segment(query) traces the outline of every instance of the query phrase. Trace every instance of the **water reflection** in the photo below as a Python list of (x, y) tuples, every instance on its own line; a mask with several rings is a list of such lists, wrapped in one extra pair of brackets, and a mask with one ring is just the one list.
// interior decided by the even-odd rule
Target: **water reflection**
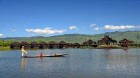
[[(10, 51), (6, 53), (7, 52), (0, 53), (1, 56), (2, 54), (0, 61), (0, 77), (3, 78), (48, 78), (140, 78), (140, 74), (139, 76), (140, 70), (140, 49), (130, 49), (126, 50), (120, 49), (65, 49), (63, 50), (46, 50), (41, 50), (44, 54), (55, 53), (53, 52), (61, 53), (65, 53), (69, 54), (65, 57), (61, 58), (21, 58), (20, 55), (20, 51), (16, 52), (15, 51), (13, 52)], [(36, 51), (32, 51), (34, 52), (28, 51), (30, 55), (36, 55), (40, 53), (40, 50)]]
[(118, 73), (133, 74), (137, 73), (138, 71), (137, 72), (137, 67), (138, 67), (136, 58), (138, 58), (132, 54), (130, 54), (128, 50), (112, 50), (114, 51), (109, 50), (108, 51), (107, 50), (105, 54), (106, 62), (106, 68), (108, 72), (113, 73), (117, 72)]
[(21, 58), (21, 67), (20, 65), (22, 71), (23, 70), (24, 70), (27, 63), (27, 59), (23, 58)]

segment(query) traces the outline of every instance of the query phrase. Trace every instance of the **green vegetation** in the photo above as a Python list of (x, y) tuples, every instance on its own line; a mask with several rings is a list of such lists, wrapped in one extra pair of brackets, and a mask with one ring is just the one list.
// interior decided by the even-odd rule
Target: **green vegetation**
[(55, 36), (47, 37), (40, 36), (32, 37), (14, 37), (4, 38), (0, 38), (0, 48), (4, 47), (8, 47), (11, 42), (15, 41), (22, 42), (20, 41), (25, 41), (29, 43), (33, 41), (35, 41), (39, 43), (39, 42), (43, 41), (48, 42), (53, 41), (57, 42), (64, 41), (68, 43), (83, 43), (83, 42), (88, 40), (90, 39), (94, 41), (100, 40), (100, 39), (104, 37), (104, 35), (108, 35), (114, 39), (118, 41), (123, 40), (121, 39), (128, 38), (126, 39), (134, 41), (136, 44), (140, 43), (140, 31), (131, 31), (121, 32), (115, 31), (117, 32), (107, 32), (103, 34), (90, 35), (80, 34), (68, 34)]
[(5, 47), (9, 46), (11, 42), (14, 42), (12, 41), (8, 40), (10, 41), (0, 40), (0, 47)]
[(10, 47), (9, 46), (3, 47), (0, 46), (0, 50), (10, 50)]
[(19, 41), (17, 42), (25, 41), (30, 42), (34, 41), (39, 42), (44, 41), (48, 42), (53, 41), (57, 42), (64, 41), (70, 43), (77, 43), (75, 42), (79, 43), (83, 43), (83, 42), (88, 40), (90, 39), (94, 41), (100, 40), (100, 39), (104, 37), (104, 35), (108, 35), (114, 39), (118, 41), (123, 40), (121, 39), (128, 38), (126, 39), (131, 40), (135, 42), (136, 43), (140, 43), (140, 31), (131, 31), (121, 32), (115, 31), (117, 32), (107, 32), (103, 34), (90, 35), (80, 34), (68, 34), (55, 36), (47, 37), (40, 36), (32, 37), (20, 37), (6, 38), (1, 38), (0, 40), (9, 41), (9, 40), (12, 41)]
[(140, 31), (127, 31), (125, 32), (108, 32), (104, 34), (106, 34), (113, 38), (114, 39), (116, 39), (118, 41), (123, 39), (124, 38), (128, 38), (126, 39), (131, 40), (135, 42), (136, 43), (140, 43)]
[(9, 46), (12, 41), (10, 40), (6, 41), (4, 40), (0, 40), (0, 50), (7, 50), (11, 48)]

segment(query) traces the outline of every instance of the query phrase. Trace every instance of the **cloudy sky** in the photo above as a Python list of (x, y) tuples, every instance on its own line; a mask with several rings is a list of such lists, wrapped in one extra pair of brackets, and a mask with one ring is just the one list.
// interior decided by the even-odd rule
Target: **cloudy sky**
[(120, 31), (127, 31), (140, 30), (140, 0), (0, 0), (0, 37), (17, 37), (44, 36), (50, 36), (54, 35), (71, 34), (75, 33), (80, 34), (98, 34), (107, 32)]

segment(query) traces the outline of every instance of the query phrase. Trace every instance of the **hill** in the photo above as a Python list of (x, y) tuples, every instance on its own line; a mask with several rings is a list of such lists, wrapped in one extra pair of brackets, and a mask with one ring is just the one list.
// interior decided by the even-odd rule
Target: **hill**
[(104, 37), (104, 35), (108, 35), (114, 39), (116, 39), (118, 41), (123, 39), (126, 38), (135, 42), (136, 43), (140, 43), (140, 31), (129, 31), (121, 32), (118, 31), (114, 32), (108, 32), (101, 34), (90, 35), (80, 34), (68, 34), (53, 36), (47, 37), (41, 36), (27, 37), (14, 37), (0, 38), (1, 40), (5, 40), (20, 41), (29, 41), (27, 42), (36, 41), (38, 42), (43, 41), (47, 41), (45, 42), (54, 41), (56, 42), (63, 41), (71, 43), (75, 43), (76, 42), (81, 43), (87, 40), (91, 39), (95, 41), (96, 41)]

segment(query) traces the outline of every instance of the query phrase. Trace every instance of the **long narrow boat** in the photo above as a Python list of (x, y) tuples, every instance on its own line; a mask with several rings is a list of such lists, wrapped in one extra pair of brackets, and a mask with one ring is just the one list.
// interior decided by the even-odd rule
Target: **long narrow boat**
[(41, 55), (29, 56), (24, 56), (21, 58), (33, 58), (46, 57), (63, 57), (67, 54), (55, 54), (53, 55), (45, 55), (39, 56)]

